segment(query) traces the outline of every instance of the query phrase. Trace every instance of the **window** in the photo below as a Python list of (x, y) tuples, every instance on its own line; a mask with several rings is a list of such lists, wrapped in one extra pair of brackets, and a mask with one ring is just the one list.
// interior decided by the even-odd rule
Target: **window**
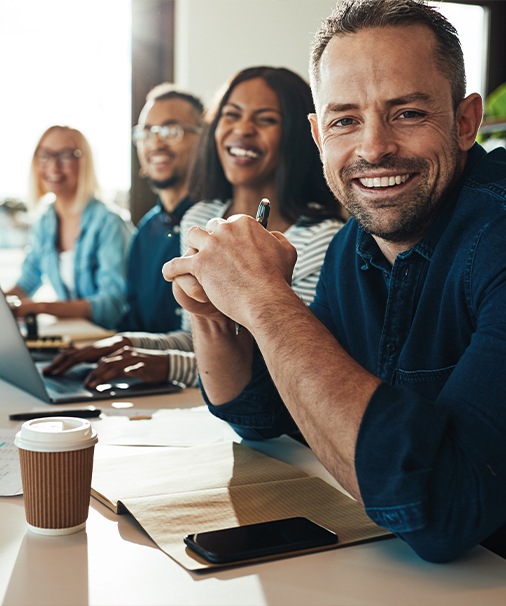
[(2, 128), (0, 198), (26, 198), (29, 166), (36, 141), (47, 127), (53, 124), (67, 124), (82, 130), (93, 148), (98, 178), (106, 199), (114, 199), (124, 206), (130, 187), (131, 69), (131, 0), (0, 0), (0, 80), (2, 84)]
[(478, 92), (484, 97), (486, 88), (486, 78), (488, 39), (488, 10), (481, 6), (455, 3), (451, 2), (430, 2), (455, 26), (460, 39), (465, 59), (467, 83), (467, 93)]

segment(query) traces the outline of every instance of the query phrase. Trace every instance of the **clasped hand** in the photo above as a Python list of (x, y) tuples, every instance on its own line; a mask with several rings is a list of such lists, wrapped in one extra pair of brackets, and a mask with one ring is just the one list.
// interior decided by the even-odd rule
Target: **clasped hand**
[(248, 215), (235, 215), (226, 220), (217, 218), (209, 220), (206, 229), (192, 227), (188, 233), (189, 248), (184, 256), (173, 259), (163, 266), (163, 276), (168, 281), (172, 281), (174, 295), (179, 304), (192, 314), (218, 318), (224, 315), (248, 328), (251, 309), (268, 305), (273, 289), (289, 287), (297, 255), (296, 250), (281, 233), (268, 231)]

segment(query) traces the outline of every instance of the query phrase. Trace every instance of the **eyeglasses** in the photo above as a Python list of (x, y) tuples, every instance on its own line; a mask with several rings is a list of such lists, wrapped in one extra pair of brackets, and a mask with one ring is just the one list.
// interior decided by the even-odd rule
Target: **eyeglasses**
[(53, 159), (58, 164), (65, 166), (69, 166), (83, 155), (81, 149), (64, 149), (57, 152), (53, 152), (45, 149), (38, 149), (35, 154), (35, 157), (39, 165), (48, 165)]
[(157, 135), (163, 140), (175, 144), (179, 142), (183, 139), (185, 132), (189, 132), (198, 134), (202, 131), (201, 127), (185, 124), (176, 123), (172, 124), (146, 126), (138, 125), (133, 128), (132, 135), (133, 144), (136, 145), (149, 139)]

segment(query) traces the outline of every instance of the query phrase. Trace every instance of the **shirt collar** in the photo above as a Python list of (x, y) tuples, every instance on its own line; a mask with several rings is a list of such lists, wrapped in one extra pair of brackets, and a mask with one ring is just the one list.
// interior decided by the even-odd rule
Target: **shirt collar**
[(166, 224), (172, 226), (176, 226), (180, 224), (182, 218), (185, 213), (193, 204), (193, 200), (191, 200), (189, 196), (185, 196), (177, 205), (172, 212), (168, 212), (163, 205), (160, 198), (157, 199), (157, 204), (161, 210), (161, 216)]

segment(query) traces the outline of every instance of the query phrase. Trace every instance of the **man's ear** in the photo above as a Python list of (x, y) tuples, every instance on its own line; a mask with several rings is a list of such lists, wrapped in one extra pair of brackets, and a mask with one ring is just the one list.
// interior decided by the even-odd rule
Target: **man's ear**
[(321, 157), (322, 153), (322, 148), (320, 140), (320, 131), (319, 133), (317, 114), (315, 113), (308, 114), (308, 119), (310, 123), (312, 136), (319, 150)]
[(459, 148), (463, 151), (468, 151), (474, 143), (482, 120), (483, 112), (483, 102), (481, 96), (477, 93), (473, 93), (462, 100), (457, 110), (457, 120)]

